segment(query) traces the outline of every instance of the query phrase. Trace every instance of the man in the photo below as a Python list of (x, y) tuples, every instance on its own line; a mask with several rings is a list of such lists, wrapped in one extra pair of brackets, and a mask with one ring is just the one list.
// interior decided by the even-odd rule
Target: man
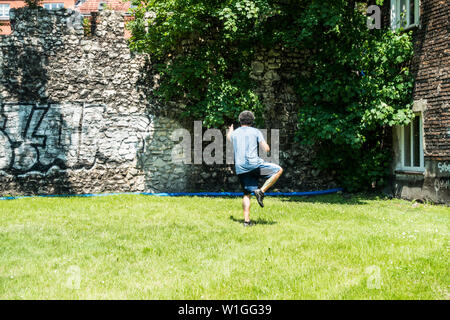
[[(243, 111), (239, 116), (239, 120), (241, 127), (235, 130), (233, 125), (230, 126), (227, 135), (227, 139), (233, 143), (234, 153), (235, 169), (244, 193), (243, 200), (244, 226), (251, 226), (250, 215), (250, 196), (253, 191), (260, 207), (264, 207), (263, 201), (265, 192), (277, 181), (283, 172), (282, 168), (275, 164), (266, 162), (258, 156), (259, 145), (266, 152), (270, 152), (270, 147), (265, 141), (261, 131), (252, 127), (255, 117), (251, 111)], [(258, 188), (259, 177), (267, 179), (261, 188)]]

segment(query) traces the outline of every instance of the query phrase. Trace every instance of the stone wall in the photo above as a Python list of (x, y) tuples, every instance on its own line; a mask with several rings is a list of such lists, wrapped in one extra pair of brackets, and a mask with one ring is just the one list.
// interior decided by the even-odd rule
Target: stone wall
[[(49, 10), (23, 8), (11, 11), (12, 35), (0, 37), (0, 194), (62, 194), (128, 192), (235, 191), (240, 189), (231, 165), (193, 165), (172, 163), (172, 152), (175, 142), (170, 138), (174, 130), (185, 127), (192, 132), (192, 124), (180, 121), (179, 114), (180, 106), (148, 100), (149, 88), (142, 79), (149, 66), (147, 57), (132, 55), (124, 38), (124, 24), (122, 14), (110, 11), (101, 12), (93, 35), (85, 36), (80, 13), (70, 10)], [(280, 164), (286, 168), (285, 174), (277, 187), (282, 190), (313, 190), (335, 187), (331, 175), (314, 170), (311, 161), (314, 155), (312, 150), (298, 146), (293, 141), (298, 103), (289, 84), (289, 70), (300, 67), (303, 54), (298, 52), (288, 53), (277, 48), (268, 51), (261, 49), (254, 63), (253, 77), (260, 83), (260, 93), (267, 107), (266, 129), (280, 129)]]
[(294, 139), (298, 124), (298, 109), (302, 105), (293, 89), (293, 78), (300, 73), (307, 72), (303, 66), (303, 62), (308, 58), (310, 52), (288, 51), (278, 46), (270, 49), (261, 48), (257, 50), (256, 58), (252, 65), (251, 77), (258, 82), (258, 93), (265, 107), (265, 127), (280, 130), (280, 165), (287, 169), (279, 184), (289, 186), (293, 190), (315, 190), (323, 188), (335, 188), (337, 184), (333, 183), (333, 172), (322, 172), (314, 167), (312, 162), (315, 157), (315, 151), (298, 143)]
[(107, 10), (100, 16), (95, 35), (85, 38), (80, 14), (71, 10), (48, 11), (41, 9), (32, 10), (24, 8), (11, 11), (14, 33), (0, 40), (0, 194), (50, 194), (153, 191), (153, 184), (159, 185), (159, 180), (165, 180), (166, 173), (155, 175), (153, 171), (145, 170), (150, 164), (139, 156), (145, 152), (151, 153), (151, 147), (161, 150), (161, 145), (169, 145), (155, 140), (163, 129), (168, 131), (173, 123), (162, 118), (156, 119), (138, 86), (142, 57), (132, 57), (123, 36), (123, 16)]

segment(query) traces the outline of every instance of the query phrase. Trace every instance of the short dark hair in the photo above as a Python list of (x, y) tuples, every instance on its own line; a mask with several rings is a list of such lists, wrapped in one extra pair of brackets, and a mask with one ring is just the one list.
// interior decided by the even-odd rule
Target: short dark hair
[(249, 111), (246, 110), (246, 111), (241, 112), (239, 116), (239, 121), (241, 125), (252, 125), (255, 119), (253, 112)]

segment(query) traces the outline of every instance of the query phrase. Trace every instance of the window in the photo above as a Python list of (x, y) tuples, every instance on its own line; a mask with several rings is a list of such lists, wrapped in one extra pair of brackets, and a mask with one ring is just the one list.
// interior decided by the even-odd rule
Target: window
[(424, 169), (423, 143), (422, 126), (422, 119), (420, 115), (416, 115), (409, 125), (400, 128), (400, 161), (398, 169), (402, 170), (423, 171)]
[(106, 2), (100, 2), (98, 6), (98, 10), (101, 11), (106, 9), (107, 7), (107, 6)]
[(129, 15), (131, 15), (133, 11), (134, 8), (135, 10), (138, 6), (139, 5), (131, 4), (130, 5), (130, 6), (126, 13), (124, 14)]
[(9, 16), (10, 6), (9, 4), (0, 4), (0, 20), (9, 20)]
[(420, 0), (391, 0), (391, 25), (392, 29), (397, 29), (399, 28), (408, 29), (419, 25), (420, 4)]
[(63, 8), (64, 8), (64, 3), (44, 3), (44, 5), (43, 5), (45, 9), (50, 10), (57, 10)]

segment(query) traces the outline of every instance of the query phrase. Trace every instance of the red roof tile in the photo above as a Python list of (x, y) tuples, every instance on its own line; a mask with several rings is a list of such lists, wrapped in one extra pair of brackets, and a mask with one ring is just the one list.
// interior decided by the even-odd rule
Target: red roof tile
[(106, 3), (107, 8), (112, 9), (116, 11), (123, 12), (127, 12), (130, 7), (131, 3), (131, 1), (123, 2), (125, 1), (119, 0), (87, 0), (81, 4), (76, 6), (76, 10), (80, 11), (83, 14), (89, 14), (92, 12), (98, 12), (100, 2), (101, 3)]

